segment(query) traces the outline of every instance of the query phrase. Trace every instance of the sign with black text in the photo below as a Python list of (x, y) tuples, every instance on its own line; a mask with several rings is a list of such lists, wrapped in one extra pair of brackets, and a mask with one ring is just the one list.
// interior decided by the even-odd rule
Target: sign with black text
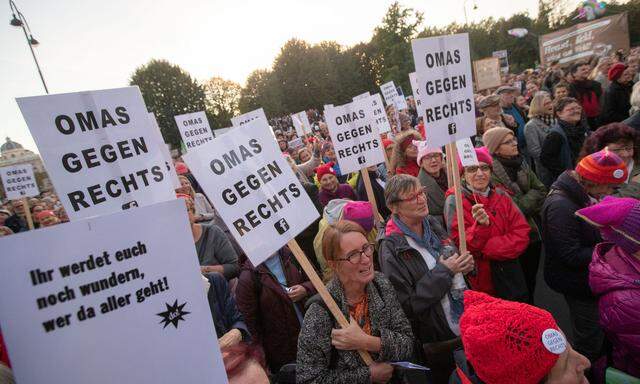
[(318, 218), (319, 214), (270, 134), (266, 121), (258, 119), (241, 126), (183, 156), (186, 163), (232, 234), (254, 265), (260, 264)]
[(170, 201), (123, 212), (63, 224), (0, 238), (0, 249), (4, 250), (0, 263), (3, 277), (0, 281), (0, 323), (16, 379), (18, 383), (167, 383), (227, 383), (226, 374), (201, 276), (185, 205), (181, 198)]
[(382, 99), (379, 93), (374, 94), (369, 97), (373, 111), (374, 121), (378, 128), (378, 133), (381, 134), (386, 133), (391, 131), (391, 127), (384, 106)]
[(268, 121), (264, 112), (263, 108), (259, 108), (259, 109), (251, 111), (241, 115), (231, 118), (232, 126), (235, 127), (239, 127), (252, 121), (260, 119), (264, 121), (268, 125)]
[(458, 156), (460, 159), (463, 167), (471, 166), (479, 164), (475, 150), (470, 138), (466, 138), (456, 141), (456, 147)]
[(334, 107), (325, 111), (325, 116), (336, 155), (342, 174), (358, 171), (367, 167), (385, 162), (378, 126), (375, 121), (374, 111), (371, 104), (371, 98), (359, 100), (342, 106)]
[(14, 165), (0, 168), (0, 174), (7, 199), (12, 200), (36, 196), (40, 194), (33, 171), (32, 165), (28, 163), (24, 163), (22, 164)]
[(423, 117), (430, 148), (437, 148), (466, 137), (470, 137), (476, 134), (475, 117), (475, 109), (473, 95), (473, 82), (471, 74), (471, 64), (468, 34), (460, 34), (418, 39), (412, 40), (412, 47), (418, 83), (422, 105), (418, 109), (418, 115)]
[(410, 72), (409, 75), (410, 82), (412, 89), (412, 91), (416, 105), (417, 110), (418, 109), (422, 106), (422, 102), (420, 98), (420, 89), (418, 83), (417, 76), (416, 72)]
[(291, 115), (291, 118), (296, 131), (298, 137), (302, 137), (312, 132), (311, 124), (310, 123), (306, 111), (302, 111)]
[(198, 112), (185, 114), (174, 116), (174, 117), (187, 151), (210, 141), (214, 138), (205, 113), (203, 110)]
[(74, 220), (111, 213), (125, 209), (175, 199), (173, 188), (159, 144), (153, 136), (153, 129), (141, 94), (137, 86), (113, 89), (18, 98), (17, 102), (45, 163), (47, 171), (70, 219)]
[(161, 152), (163, 156), (167, 170), (171, 179), (174, 189), (180, 188), (181, 184), (178, 178), (169, 148), (169, 145), (165, 143), (161, 132), (154, 114), (149, 112), (149, 117), (151, 124), (154, 129), (151, 131), (154, 133), (156, 140), (159, 144)]

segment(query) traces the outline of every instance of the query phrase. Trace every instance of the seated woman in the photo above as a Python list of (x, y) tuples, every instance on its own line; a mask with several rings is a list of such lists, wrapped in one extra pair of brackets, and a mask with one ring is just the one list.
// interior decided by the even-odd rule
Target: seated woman
[(437, 219), (442, 226), (444, 226), (444, 218), (443, 220), (444, 211), (445, 193), (448, 188), (448, 179), (442, 150), (438, 149), (428, 149), (425, 142), (417, 142), (413, 142), (418, 148), (417, 164), (421, 167), (418, 176), (421, 185), (426, 188), (427, 202), (429, 214)]
[[(413, 337), (410, 324), (401, 308), (391, 284), (382, 274), (373, 271), (373, 258), (374, 246), (369, 243), (361, 226), (351, 221), (341, 221), (326, 230), (323, 242), (323, 253), (336, 276), (328, 283), (327, 288), (342, 312), (353, 318), (349, 327), (341, 329), (323, 302), (313, 299), (307, 311), (298, 341), (296, 379), (299, 384), (314, 383), (386, 383), (392, 380), (394, 368), (388, 362), (412, 360), (413, 351)], [(358, 350), (368, 351), (374, 360), (373, 365), (367, 366), (358, 354)]]
[(256, 267), (248, 260), (242, 265), (236, 293), (237, 306), (243, 314), (254, 341), (263, 347), (268, 365), (272, 373), (276, 374), (283, 365), (296, 362), (297, 342), (304, 314), (304, 305), (308, 297), (315, 294), (316, 290), (302, 270), (297, 265), (291, 252), (287, 247), (283, 247), (263, 263)]
[(223, 275), (228, 281), (237, 277), (239, 272), (238, 257), (231, 243), (222, 230), (217, 226), (213, 224), (198, 224), (195, 220), (195, 212), (194, 203), (189, 195), (181, 194), (177, 194), (177, 197), (185, 199), (195, 245), (202, 273), (213, 272), (217, 272)]
[(594, 375), (601, 383), (605, 364), (640, 379), (640, 205), (640, 201), (632, 198), (605, 197), (600, 203), (577, 211), (576, 215), (599, 228), (604, 241), (596, 245), (589, 268), (589, 284), (598, 301), (600, 324), (612, 345), (611, 360), (595, 363)]
[(381, 271), (391, 280), (401, 305), (413, 328), (414, 333), (418, 341), (421, 359), (431, 370), (431, 375), (434, 383), (444, 383), (454, 367), (452, 352), (461, 345), (459, 337), (459, 319), (462, 312), (462, 292), (467, 288), (463, 275), (473, 270), (473, 259), (469, 252), (461, 256), (456, 255), (457, 250), (447, 240), (447, 235), (436, 219), (430, 216), (424, 187), (420, 185), (418, 179), (409, 175), (395, 175), (389, 180), (385, 189), (385, 201), (393, 213), (385, 228), (385, 233), (379, 235), (379, 248)]
[(195, 210), (195, 218), (196, 222), (209, 221), (213, 219), (215, 215), (215, 211), (204, 195), (200, 193), (196, 193), (187, 177), (183, 175), (179, 175), (178, 178), (182, 187), (176, 189), (176, 193), (180, 193), (188, 195), (193, 199)]
[(390, 161), (391, 165), (390, 165), (394, 170), (394, 174), (408, 174), (412, 176), (417, 177), (420, 169), (416, 161), (418, 150), (412, 141), (419, 141), (423, 139), (418, 132), (412, 129), (400, 132), (394, 139), (395, 143)]
[(241, 314), (237, 309), (235, 301), (232, 296), (227, 282), (222, 275), (215, 273), (209, 273), (202, 277), (205, 291), (207, 296), (212, 317), (222, 355), (225, 368), (230, 384), (255, 383), (268, 384), (269, 380), (264, 370), (259, 362), (262, 358), (257, 348), (250, 346), (251, 336)]
[[(478, 272), (469, 277), (472, 289), (487, 293), (501, 298), (525, 302), (530, 299), (523, 272), (518, 259), (528, 246), (530, 227), (525, 218), (507, 194), (495, 188), (490, 183), (493, 160), (485, 148), (476, 148), (475, 151), (480, 165), (463, 167), (458, 159), (460, 170), (464, 177), (461, 181), (464, 224), (467, 248), (473, 255)], [(445, 220), (450, 229), (451, 237), (459, 244), (458, 222), (456, 212), (454, 189), (448, 190), (445, 205)]]
[(636, 199), (640, 199), (640, 131), (631, 128), (622, 123), (612, 123), (599, 128), (585, 140), (584, 144), (580, 153), (580, 158), (602, 150), (607, 147), (609, 151), (614, 153), (620, 157), (625, 163), (627, 167), (629, 176), (626, 180), (615, 193), (614, 195), (620, 197), (631, 197)]
[(590, 361), (573, 349), (550, 313), (542, 309), (526, 304), (507, 301), (495, 298), (483, 293), (467, 290), (464, 295), (465, 310), (461, 318), (460, 325), (465, 358), (460, 358), (459, 367), (453, 374), (450, 383), (457, 384), (525, 384), (581, 384), (588, 383), (584, 372), (590, 368)]
[(316, 168), (316, 174), (321, 186), (318, 196), (318, 200), (322, 207), (326, 206), (331, 200), (339, 198), (344, 199), (357, 200), (357, 197), (352, 187), (347, 184), (340, 184), (333, 166), (333, 161)]

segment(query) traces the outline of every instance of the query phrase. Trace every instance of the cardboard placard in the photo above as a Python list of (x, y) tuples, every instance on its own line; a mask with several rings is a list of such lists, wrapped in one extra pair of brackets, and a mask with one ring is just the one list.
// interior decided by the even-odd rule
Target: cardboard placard
[(16, 379), (20, 383), (132, 383), (153, 382), (226, 383), (227, 379), (208, 303), (205, 294), (184, 201), (175, 200), (137, 209), (59, 225), (0, 238), (0, 248), (6, 251), (0, 259), (0, 268), (5, 274), (0, 281), (0, 309), (0, 322)]
[(70, 219), (74, 220), (111, 213), (130, 208), (175, 199), (172, 183), (166, 168), (160, 145), (154, 137), (155, 128), (151, 125), (147, 110), (138, 87), (127, 87), (114, 89), (18, 98), (17, 102), (41, 154), (57, 193)]
[(395, 105), (395, 98), (398, 97), (398, 93), (395, 85), (393, 81), (389, 81), (389, 82), (382, 84), (380, 87), (381, 92), (386, 104), (389, 105)]
[(432, 148), (438, 148), (466, 137), (470, 137), (476, 134), (475, 117), (475, 110), (468, 34), (465, 33), (412, 40), (412, 47), (422, 105), (418, 109), (418, 115), (423, 117), (426, 129), (426, 135), (429, 139), (427, 144)]
[(298, 137), (298, 138), (292, 140), (288, 142), (288, 147), (294, 149), (300, 148), (304, 146), (304, 142), (303, 142), (302, 138)]
[(251, 111), (241, 115), (231, 118), (232, 126), (235, 127), (239, 127), (252, 121), (260, 119), (264, 121), (268, 126), (268, 121), (264, 112), (263, 108), (259, 108), (259, 109)]
[(380, 135), (376, 123), (373, 109), (370, 100), (361, 99), (348, 104), (327, 110), (325, 115), (329, 131), (341, 172), (345, 174), (384, 162), (384, 157)]
[(14, 200), (36, 196), (40, 194), (33, 171), (33, 166), (29, 163), (24, 163), (0, 168), (0, 174), (6, 197), (10, 200)]
[(302, 137), (308, 134), (312, 133), (312, 128), (307, 115), (306, 111), (302, 111), (291, 115), (292, 121), (295, 128), (296, 132), (299, 137)]
[(170, 149), (169, 145), (165, 143), (156, 119), (154, 113), (149, 113), (149, 117), (153, 128), (155, 128), (153, 131), (155, 137), (160, 146), (161, 152), (163, 156), (167, 170), (171, 178), (174, 189), (181, 187), (181, 184), (177, 175), (175, 168), (174, 163), (171, 156)]
[(188, 151), (198, 146), (213, 140), (214, 136), (210, 127), (205, 111), (196, 112), (174, 116), (177, 125), (183, 141), (187, 150)]
[(232, 130), (221, 137), (184, 155), (184, 160), (232, 234), (254, 265), (260, 264), (320, 216), (270, 134), (265, 120), (257, 119)]
[(502, 84), (500, 68), (500, 59), (493, 57), (479, 60), (473, 61), (474, 76), (476, 83), (476, 88), (478, 91), (486, 89), (498, 87)]
[(456, 141), (456, 147), (463, 167), (465, 167), (479, 164), (475, 150), (470, 138), (467, 138)]
[(507, 50), (498, 50), (500, 51), (496, 51), (492, 52), (492, 57), (500, 59), (499, 60), (499, 64), (500, 70), (502, 74), (507, 74), (509, 70), (508, 58), (508, 54)]

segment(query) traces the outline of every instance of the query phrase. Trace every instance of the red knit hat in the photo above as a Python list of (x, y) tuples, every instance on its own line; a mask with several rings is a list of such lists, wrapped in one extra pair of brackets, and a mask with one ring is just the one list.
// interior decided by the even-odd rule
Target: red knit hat
[(567, 342), (551, 314), (544, 310), (527, 304), (507, 301), (479, 292), (467, 290), (464, 295), (464, 311), (460, 321), (461, 336), (466, 356), (473, 366), (477, 375), (483, 382), (494, 384), (537, 384), (546, 376), (555, 364), (560, 354), (566, 350)]
[(186, 164), (182, 162), (176, 162), (174, 165), (175, 170), (178, 175), (182, 175), (190, 172)]
[(332, 168), (334, 164), (334, 162), (328, 162), (328, 163), (318, 166), (315, 170), (318, 180), (319, 182), (325, 174), (331, 174), (335, 176), (336, 174), (335, 170)]
[(605, 149), (587, 156), (582, 159), (574, 169), (582, 178), (598, 184), (621, 184), (626, 182), (628, 175), (628, 170), (622, 159), (614, 153), (609, 151), (605, 146)]
[(608, 71), (608, 77), (609, 81), (614, 81), (618, 79), (622, 74), (627, 67), (625, 64), (621, 63), (617, 63), (610, 67)]

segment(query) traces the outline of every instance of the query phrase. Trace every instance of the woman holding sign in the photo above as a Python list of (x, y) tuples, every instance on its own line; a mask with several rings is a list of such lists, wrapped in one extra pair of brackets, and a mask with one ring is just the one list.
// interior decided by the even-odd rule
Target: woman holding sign
[[(349, 313), (351, 320), (349, 327), (341, 329), (325, 305), (317, 296), (311, 299), (298, 341), (296, 379), (298, 383), (348, 383), (353, 384), (397, 382), (393, 375), (394, 367), (387, 362), (412, 360), (413, 351), (413, 336), (409, 322), (401, 308), (391, 284), (382, 274), (374, 272), (373, 265), (374, 245), (368, 242), (365, 232), (359, 224), (349, 221), (340, 221), (326, 230), (323, 240), (323, 253), (335, 276), (326, 287), (343, 313)], [(366, 366), (358, 354), (357, 350), (367, 350), (375, 361), (371, 366)]]

